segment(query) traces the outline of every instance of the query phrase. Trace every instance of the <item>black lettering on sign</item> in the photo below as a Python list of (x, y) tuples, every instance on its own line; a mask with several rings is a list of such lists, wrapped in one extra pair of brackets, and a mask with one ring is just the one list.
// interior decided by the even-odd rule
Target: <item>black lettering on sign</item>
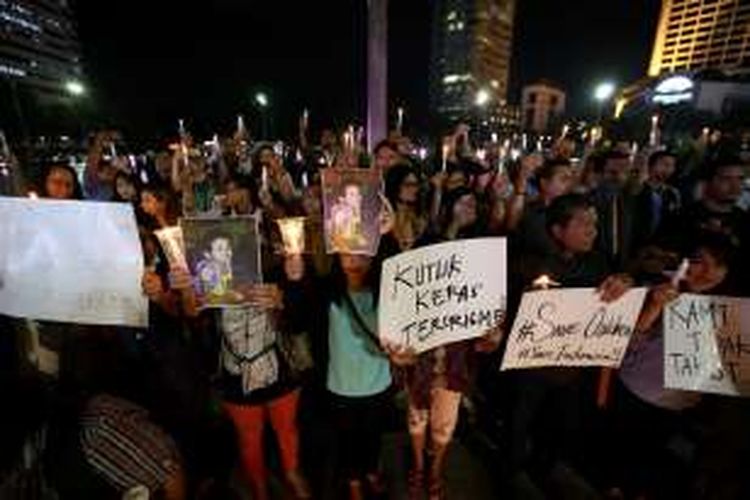
[(404, 289), (411, 290), (425, 286), (435, 282), (449, 280), (453, 279), (462, 272), (462, 260), (457, 254), (453, 254), (447, 258), (424, 262), (414, 265), (409, 265), (402, 267), (397, 265), (394, 275), (392, 291), (394, 300), (396, 298), (400, 289)]
[(414, 309), (416, 314), (419, 314), (426, 310), (433, 309), (438, 309), (443, 306), (450, 303), (461, 304), (466, 303), (477, 298), (483, 287), (483, 283), (465, 284), (454, 284), (456, 283), (434, 288), (426, 287), (421, 289), (417, 289), (414, 294)]
[(583, 334), (583, 338), (599, 338), (608, 336), (617, 337), (629, 337), (632, 332), (632, 328), (624, 324), (623, 318), (619, 315), (608, 315), (608, 309), (605, 307), (600, 307), (594, 313), (589, 320), (584, 329)]
[[(727, 323), (728, 304), (723, 303), (711, 302), (704, 304), (696, 300), (690, 300), (686, 306), (681, 309), (680, 305), (685, 303), (678, 301), (670, 305), (671, 318), (672, 322), (677, 321), (684, 329), (689, 330), (702, 325), (704, 322), (709, 321), (712, 328), (716, 329), (721, 328)], [(674, 323), (670, 323), (670, 328), (674, 328)]]
[(693, 354), (677, 353), (669, 353), (668, 355), (671, 360), (672, 371), (679, 377), (685, 377), (689, 378), (697, 376), (700, 372), (701, 365), (698, 356)]
[(480, 333), (490, 329), (502, 322), (505, 316), (505, 310), (499, 309), (486, 309), (470, 310), (463, 313), (430, 316), (406, 324), (401, 330), (401, 334), (407, 346), (413, 345), (414, 341), (423, 342), (435, 335), (445, 332), (452, 332), (458, 329), (476, 328)]

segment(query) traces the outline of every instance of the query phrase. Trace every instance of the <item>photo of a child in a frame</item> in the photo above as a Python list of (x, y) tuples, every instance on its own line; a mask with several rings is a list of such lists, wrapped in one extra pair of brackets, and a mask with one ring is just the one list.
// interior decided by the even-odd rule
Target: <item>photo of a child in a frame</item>
[(261, 281), (256, 220), (250, 216), (240, 218), (190, 218), (182, 220), (187, 256), (194, 283), (194, 287), (203, 307), (214, 307), (243, 304), (248, 300), (242, 290), (248, 286)]
[(327, 169), (322, 172), (324, 199), (324, 214), (327, 252), (334, 253), (373, 254), (379, 242), (379, 220), (382, 202), (380, 196), (380, 176), (376, 171), (361, 169)]

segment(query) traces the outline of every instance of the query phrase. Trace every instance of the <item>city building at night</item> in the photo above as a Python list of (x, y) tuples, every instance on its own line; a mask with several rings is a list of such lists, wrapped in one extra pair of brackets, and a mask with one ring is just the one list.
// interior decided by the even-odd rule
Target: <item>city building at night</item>
[[(432, 47), (430, 77), (430, 98), (432, 111), (438, 116), (451, 121), (489, 114), (487, 110), (505, 106), (507, 97), (509, 71), (512, 46), (515, 0), (436, 0), (433, 4)], [(491, 112), (493, 116), (499, 113)]]
[(729, 74), (750, 72), (750, 0), (663, 0), (662, 7), (656, 33), (648, 74), (653, 77), (666, 73), (670, 73), (710, 69), (717, 69)]
[(8, 80), (16, 87), (41, 99), (60, 99), (68, 95), (82, 92), (81, 80), (81, 52), (71, 9), (67, 0), (37, 0), (33, 1), (11, 0), (0, 0), (0, 78)]
[(540, 80), (522, 87), (521, 110), (522, 127), (526, 130), (541, 133), (549, 132), (558, 125), (565, 111), (566, 96), (565, 92), (552, 82), (545, 80)]

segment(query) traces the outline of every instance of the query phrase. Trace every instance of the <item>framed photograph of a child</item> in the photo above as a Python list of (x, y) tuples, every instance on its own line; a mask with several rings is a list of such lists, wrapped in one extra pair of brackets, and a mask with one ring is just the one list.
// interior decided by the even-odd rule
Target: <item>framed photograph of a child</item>
[(202, 307), (221, 307), (247, 303), (246, 290), (249, 285), (262, 283), (262, 270), (260, 256), (258, 222), (255, 217), (249, 217), (201, 218), (185, 218), (180, 221), (184, 236), (187, 261), (193, 278), (194, 287)]
[(376, 253), (380, 238), (380, 219), (382, 207), (381, 190), (381, 178), (379, 172), (373, 169), (348, 169), (328, 168), (321, 171), (324, 212), (324, 227), (327, 253), (343, 253), (372, 255)]

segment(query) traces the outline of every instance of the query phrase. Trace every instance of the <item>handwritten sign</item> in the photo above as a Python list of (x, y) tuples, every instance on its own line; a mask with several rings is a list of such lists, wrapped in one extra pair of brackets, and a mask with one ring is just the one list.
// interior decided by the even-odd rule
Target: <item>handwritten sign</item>
[(411, 347), (418, 353), (449, 343), (480, 336), (504, 320), (506, 303), (506, 240), (502, 238), (480, 238), (438, 244), (409, 251), (387, 259), (382, 268), (379, 314), (379, 335), (384, 342), (404, 347)]
[(147, 325), (147, 302), (141, 291), (143, 264), (142, 251), (132, 206), (128, 204), (30, 199), (29, 198), (0, 198), (0, 313), (33, 319), (103, 325), (121, 325), (142, 327)]
[(665, 387), (670, 388), (730, 395), (750, 395), (750, 299), (688, 294), (681, 294), (677, 299), (666, 306), (663, 317), (665, 338), (664, 357), (664, 375)]
[(618, 367), (622, 360), (646, 295), (646, 288), (632, 289), (616, 301), (609, 303), (602, 302), (594, 288), (577, 288), (533, 291), (524, 294), (506, 349), (501, 370), (555, 366), (589, 366)]

